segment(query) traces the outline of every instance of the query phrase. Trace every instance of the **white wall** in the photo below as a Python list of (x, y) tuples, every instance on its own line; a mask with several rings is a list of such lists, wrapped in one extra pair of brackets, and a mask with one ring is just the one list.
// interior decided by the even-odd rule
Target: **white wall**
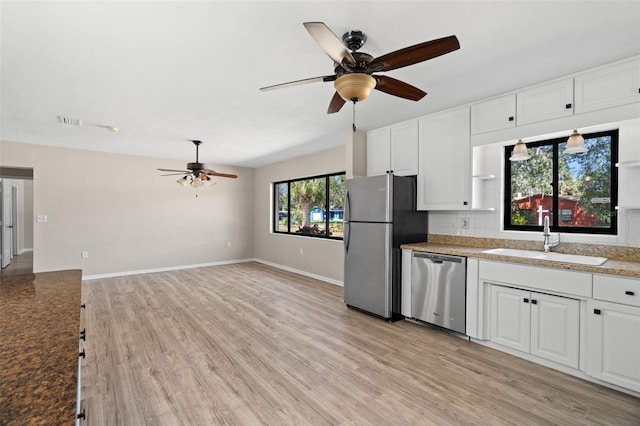
[[(161, 177), (156, 167), (184, 169), (184, 162), (0, 141), (3, 166), (33, 168), (33, 215), (47, 215), (48, 223), (35, 223), (33, 232), (34, 272), (82, 268), (85, 276), (216, 262), (253, 257), (254, 170), (248, 168), (216, 167), (220, 171), (238, 174), (238, 179), (217, 179), (218, 185), (199, 190), (199, 197), (195, 198), (195, 190), (177, 185), (174, 177)], [(89, 251), (89, 259), (80, 259), (83, 250)]]
[(314, 154), (265, 166), (255, 170), (255, 208), (254, 212), (255, 244), (255, 257), (262, 260), (324, 277), (339, 283), (343, 282), (343, 244), (341, 240), (329, 240), (291, 235), (275, 234), (271, 232), (272, 182), (345, 171), (345, 148), (341, 147)]
[[(458, 235), (492, 238), (542, 240), (541, 233), (502, 231), (502, 203), (504, 160), (503, 146), (508, 143), (512, 145), (516, 141), (509, 141), (474, 147), (474, 160), (477, 174), (495, 174), (497, 179), (484, 182), (485, 192), (482, 202), (485, 206), (495, 207), (495, 211), (445, 211), (429, 213), (429, 234)], [(618, 211), (618, 236), (571, 234), (562, 234), (561, 239), (566, 242), (593, 243), (640, 247), (640, 209), (622, 209)], [(640, 120), (636, 119), (618, 123), (593, 126), (589, 128), (580, 128), (582, 132), (586, 133), (609, 129), (619, 128), (619, 161), (640, 160)], [(637, 185), (640, 180), (640, 167), (634, 168), (618, 168), (619, 178), (618, 188), (620, 205), (640, 206), (640, 190)], [(461, 229), (461, 218), (469, 218), (469, 229)], [(550, 135), (540, 135), (526, 140), (546, 140)]]

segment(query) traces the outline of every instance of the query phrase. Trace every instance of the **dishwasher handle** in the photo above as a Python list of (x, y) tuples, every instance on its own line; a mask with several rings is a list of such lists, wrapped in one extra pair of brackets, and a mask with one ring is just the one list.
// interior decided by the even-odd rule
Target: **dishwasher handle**
[(420, 258), (429, 260), (433, 263), (440, 264), (446, 262), (461, 263), (465, 263), (466, 258), (464, 257), (443, 255), (423, 252), (413, 252), (413, 258)]

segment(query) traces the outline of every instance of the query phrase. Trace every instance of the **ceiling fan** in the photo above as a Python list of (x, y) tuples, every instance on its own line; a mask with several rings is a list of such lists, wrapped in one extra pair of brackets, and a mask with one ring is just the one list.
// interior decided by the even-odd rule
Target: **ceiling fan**
[(216, 184), (216, 182), (212, 180), (210, 176), (214, 176), (228, 178), (237, 178), (237, 175), (233, 174), (219, 173), (206, 167), (207, 165), (199, 162), (199, 147), (203, 142), (199, 140), (190, 140), (196, 147), (196, 162), (187, 163), (186, 168), (189, 170), (179, 170), (158, 168), (159, 171), (166, 172), (172, 172), (161, 176), (168, 176), (186, 174), (186, 175), (176, 181), (181, 185), (195, 187), (208, 186), (212, 186)]
[(341, 41), (323, 22), (304, 22), (304, 26), (319, 46), (334, 62), (334, 74), (299, 80), (260, 88), (260, 90), (265, 91), (300, 85), (317, 82), (326, 82), (333, 81), (336, 92), (330, 102), (327, 114), (338, 112), (347, 101), (357, 102), (365, 99), (374, 88), (388, 94), (415, 101), (422, 99), (427, 94), (420, 89), (401, 81), (385, 75), (374, 75), (373, 73), (388, 71), (411, 65), (449, 53), (460, 48), (459, 41), (455, 35), (429, 41), (394, 51), (385, 55), (375, 58), (366, 53), (356, 51), (363, 46), (367, 39), (366, 35), (360, 31), (350, 31), (344, 34)]

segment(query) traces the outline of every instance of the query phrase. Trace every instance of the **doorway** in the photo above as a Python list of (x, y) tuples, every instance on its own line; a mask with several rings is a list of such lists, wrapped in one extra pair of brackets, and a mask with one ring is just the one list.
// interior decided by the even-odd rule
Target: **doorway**
[(0, 277), (11, 275), (29, 274), (33, 273), (33, 223), (34, 219), (33, 206), (33, 170), (29, 168), (13, 168), (0, 166), (0, 256), (1, 262)]

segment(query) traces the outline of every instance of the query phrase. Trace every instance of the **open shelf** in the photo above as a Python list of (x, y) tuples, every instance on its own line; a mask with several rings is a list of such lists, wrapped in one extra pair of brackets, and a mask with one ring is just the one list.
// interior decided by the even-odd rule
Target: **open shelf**
[(640, 167), (640, 160), (636, 160), (638, 161), (629, 161), (619, 162), (614, 165), (617, 167)]

